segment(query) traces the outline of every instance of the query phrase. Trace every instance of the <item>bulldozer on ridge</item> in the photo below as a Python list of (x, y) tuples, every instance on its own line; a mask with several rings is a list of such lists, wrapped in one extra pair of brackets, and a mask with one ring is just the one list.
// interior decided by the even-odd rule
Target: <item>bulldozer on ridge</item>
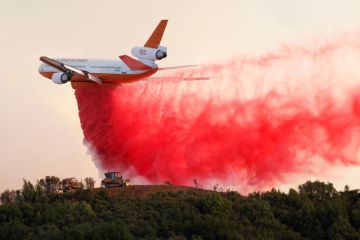
[(124, 180), (120, 173), (121, 172), (108, 172), (104, 173), (105, 177), (101, 182), (102, 186), (106, 188), (116, 188), (125, 187), (129, 185), (130, 181), (129, 179)]

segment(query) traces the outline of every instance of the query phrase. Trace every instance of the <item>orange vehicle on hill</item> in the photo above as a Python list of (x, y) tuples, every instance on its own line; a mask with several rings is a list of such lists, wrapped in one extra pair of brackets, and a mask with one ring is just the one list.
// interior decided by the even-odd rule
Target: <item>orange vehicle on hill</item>
[(75, 191), (83, 188), (81, 182), (77, 182), (79, 181), (75, 178), (73, 177), (71, 178), (66, 178), (62, 180), (62, 188), (63, 192)]

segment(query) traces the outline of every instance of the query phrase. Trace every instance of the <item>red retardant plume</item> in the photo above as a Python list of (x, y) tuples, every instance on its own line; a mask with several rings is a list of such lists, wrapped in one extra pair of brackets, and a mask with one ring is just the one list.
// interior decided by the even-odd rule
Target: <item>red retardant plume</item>
[[(360, 121), (360, 96), (357, 91), (357, 85), (360, 81), (360, 41), (348, 40), (338, 40), (328, 43), (319, 43), (310, 47), (283, 47), (279, 51), (258, 57), (236, 57), (226, 63), (209, 65), (196, 69), (187, 69), (170, 75), (168, 80), (141, 82), (122, 85), (114, 88), (98, 86), (75, 89), (80, 118), (85, 140), (99, 168), (103, 171), (119, 171), (136, 182), (161, 183), (167, 181), (180, 185), (193, 185), (194, 179), (205, 187), (211, 187), (217, 184), (246, 191), (250, 189), (257, 190), (275, 186), (280, 183), (287, 183), (288, 179), (295, 175), (320, 174), (328, 167), (342, 165), (359, 165)], [(172, 82), (169, 78), (192, 77), (196, 76), (215, 77), (207, 81)]]

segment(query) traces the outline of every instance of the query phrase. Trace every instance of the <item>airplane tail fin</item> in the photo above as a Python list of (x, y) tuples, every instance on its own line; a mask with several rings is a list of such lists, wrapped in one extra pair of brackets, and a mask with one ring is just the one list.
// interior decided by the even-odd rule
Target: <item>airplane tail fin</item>
[(150, 37), (145, 44), (144, 47), (152, 48), (157, 49), (160, 44), (161, 40), (165, 30), (168, 20), (161, 20), (160, 22)]
[[(155, 61), (162, 60), (162, 59), (167, 57), (167, 48), (163, 46), (159, 46), (162, 39), (164, 32), (168, 22), (168, 20), (161, 20), (143, 47), (133, 47), (131, 51), (132, 56), (136, 57), (140, 62), (152, 68), (158, 67), (156, 63), (155, 65)], [(130, 60), (127, 57), (126, 60)]]

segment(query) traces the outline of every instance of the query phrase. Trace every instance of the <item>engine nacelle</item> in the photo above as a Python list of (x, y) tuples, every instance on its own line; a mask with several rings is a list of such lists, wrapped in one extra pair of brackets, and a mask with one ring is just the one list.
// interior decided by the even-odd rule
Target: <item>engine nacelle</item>
[(71, 80), (71, 74), (64, 72), (57, 72), (59, 73), (54, 73), (52, 76), (52, 81), (56, 84), (63, 84)]
[(157, 49), (145, 47), (136, 47), (132, 48), (131, 52), (133, 56), (138, 58), (140, 59), (144, 59), (152, 61), (160, 60), (167, 57), (167, 48), (165, 47), (159, 46)]

